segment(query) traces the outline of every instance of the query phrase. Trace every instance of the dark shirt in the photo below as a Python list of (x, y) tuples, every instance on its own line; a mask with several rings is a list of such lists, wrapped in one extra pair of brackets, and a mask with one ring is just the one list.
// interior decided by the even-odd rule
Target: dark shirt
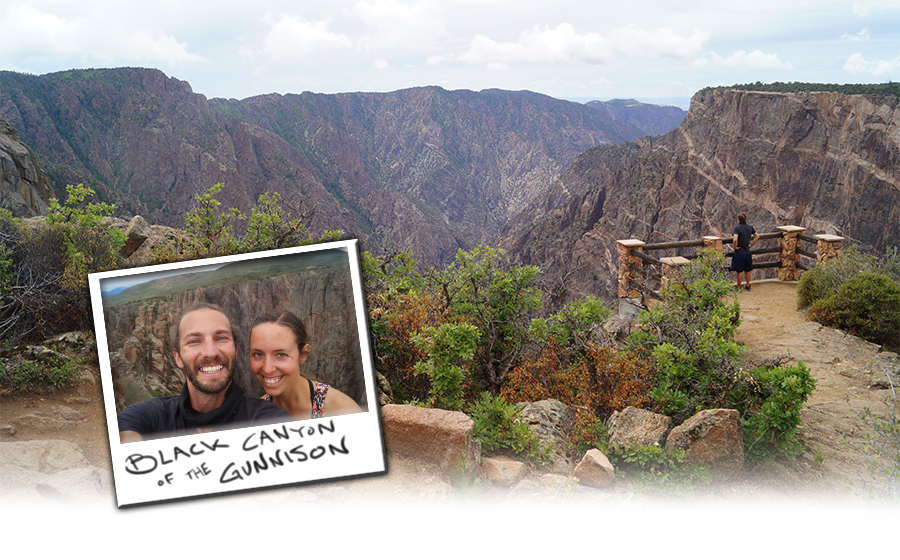
[[(138, 433), (146, 440), (196, 433), (196, 427), (211, 427), (213, 431), (255, 425), (260, 425), (293, 421), (292, 417), (284, 410), (262, 399), (246, 397), (238, 386), (232, 382), (226, 393), (226, 404), (204, 416), (191, 409), (187, 383), (179, 396), (156, 397), (146, 401), (134, 403), (125, 408), (117, 417), (119, 431), (133, 431)], [(235, 403), (233, 411), (224, 411), (229, 399)]]
[(751, 225), (744, 223), (740, 223), (733, 228), (733, 235), (738, 235), (737, 244), (734, 248), (734, 252), (740, 254), (746, 254), (750, 252), (749, 246), (753, 235), (755, 233), (755, 229)]

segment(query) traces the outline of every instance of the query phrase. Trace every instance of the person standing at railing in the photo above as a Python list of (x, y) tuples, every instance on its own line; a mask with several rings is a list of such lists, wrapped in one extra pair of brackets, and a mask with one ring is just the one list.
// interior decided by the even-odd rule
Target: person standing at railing
[(738, 223), (733, 230), (733, 242), (734, 252), (731, 263), (731, 270), (736, 271), (736, 289), (741, 290), (742, 274), (745, 278), (745, 290), (750, 291), (750, 278), (753, 265), (750, 250), (759, 240), (759, 236), (752, 225), (746, 224), (746, 216), (743, 212), (738, 215)]

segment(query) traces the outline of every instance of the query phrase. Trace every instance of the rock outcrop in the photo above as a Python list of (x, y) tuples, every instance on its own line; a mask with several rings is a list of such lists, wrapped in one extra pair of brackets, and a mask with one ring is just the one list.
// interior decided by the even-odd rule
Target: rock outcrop
[(608, 436), (610, 443), (615, 443), (624, 447), (637, 446), (664, 445), (673, 420), (667, 416), (649, 411), (632, 407), (628, 407), (623, 410), (614, 412), (608, 420), (609, 431)]
[(710, 409), (700, 411), (670, 432), (666, 440), (665, 447), (667, 452), (677, 449), (685, 450), (685, 463), (704, 467), (713, 479), (721, 481), (728, 480), (740, 471), (744, 464), (742, 427), (739, 413), (732, 409)]
[(53, 195), (48, 176), (39, 166), (36, 156), (26, 145), (19, 141), (17, 130), (0, 115), (0, 208), (9, 209), (15, 217), (31, 217), (46, 214), (49, 202)]
[(478, 467), (481, 463), (480, 444), (472, 438), (474, 422), (462, 412), (425, 408), (408, 405), (386, 405), (380, 409), (386, 449), (390, 452), (418, 459), (434, 465), (445, 471), (453, 471), (460, 474)]

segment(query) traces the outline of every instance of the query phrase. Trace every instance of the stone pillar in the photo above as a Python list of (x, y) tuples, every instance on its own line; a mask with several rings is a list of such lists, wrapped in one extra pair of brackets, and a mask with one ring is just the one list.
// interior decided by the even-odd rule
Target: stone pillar
[(722, 254), (723, 252), (723, 239), (719, 237), (713, 236), (702, 236), (703, 244), (703, 248), (709, 250)]
[(779, 226), (776, 228), (782, 232), (782, 236), (779, 240), (779, 244), (781, 248), (780, 259), (781, 263), (777, 271), (777, 277), (783, 281), (795, 281), (799, 280), (801, 271), (796, 265), (799, 261), (801, 256), (797, 251), (801, 241), (797, 236), (807, 229), (796, 226)]
[(842, 246), (842, 242), (844, 238), (837, 236), (825, 234), (815, 236), (817, 239), (817, 264), (823, 263), (831, 260), (837, 257), (840, 253)]
[(689, 263), (689, 259), (679, 256), (667, 257), (660, 259), (663, 264), (662, 267), (662, 276), (660, 290), (665, 290), (671, 278), (675, 276), (679, 267)]
[(641, 249), (645, 244), (644, 242), (636, 239), (628, 239), (626, 240), (617, 240), (620, 260), (620, 264), (618, 274), (618, 298), (625, 298), (640, 297), (641, 293), (630, 286), (634, 284), (642, 285), (642, 278), (633, 274), (630, 269), (632, 265), (638, 268), (642, 267), (642, 260), (638, 257), (631, 254), (632, 249)]

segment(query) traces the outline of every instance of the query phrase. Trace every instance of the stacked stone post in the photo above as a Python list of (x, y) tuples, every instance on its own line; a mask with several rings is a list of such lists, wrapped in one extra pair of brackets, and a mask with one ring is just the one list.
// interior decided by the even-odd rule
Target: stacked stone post
[(667, 257), (660, 259), (663, 264), (662, 267), (661, 290), (665, 290), (671, 280), (675, 275), (679, 267), (689, 263), (689, 259), (679, 256)]
[(636, 239), (628, 239), (626, 240), (617, 240), (620, 263), (618, 274), (618, 298), (629, 298), (640, 297), (640, 291), (631, 286), (636, 285), (642, 285), (642, 278), (631, 271), (632, 266), (642, 268), (642, 260), (638, 257), (631, 254), (632, 249), (641, 249), (645, 244), (644, 242)]
[(703, 248), (709, 250), (722, 254), (723, 252), (723, 239), (719, 237), (713, 236), (702, 236), (703, 244)]
[(779, 226), (776, 228), (782, 232), (782, 236), (779, 240), (779, 246), (781, 247), (780, 260), (780, 266), (777, 270), (777, 277), (783, 281), (795, 281), (799, 280), (801, 270), (796, 266), (800, 259), (801, 255), (796, 251), (800, 247), (801, 241), (797, 236), (807, 229), (796, 226)]
[(844, 238), (837, 236), (825, 234), (815, 236), (817, 239), (817, 264), (821, 264), (829, 261), (837, 257), (840, 253), (842, 246), (842, 242)]

